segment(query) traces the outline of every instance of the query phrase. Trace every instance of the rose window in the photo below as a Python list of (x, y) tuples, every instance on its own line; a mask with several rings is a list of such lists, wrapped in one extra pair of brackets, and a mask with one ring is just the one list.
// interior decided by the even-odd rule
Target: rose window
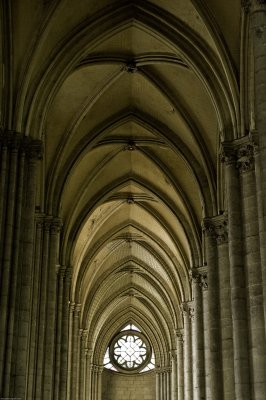
[(122, 331), (114, 338), (111, 344), (110, 349), (110, 353), (112, 360), (113, 364), (119, 369), (128, 370), (137, 370), (144, 367), (149, 363), (151, 356), (151, 351), (150, 346), (147, 340), (144, 335), (139, 332), (133, 331)]

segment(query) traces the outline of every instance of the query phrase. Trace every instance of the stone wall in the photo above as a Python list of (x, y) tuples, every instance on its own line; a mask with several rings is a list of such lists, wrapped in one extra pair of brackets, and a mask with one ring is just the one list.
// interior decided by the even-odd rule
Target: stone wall
[(127, 375), (113, 372), (105, 369), (102, 375), (102, 400), (155, 400), (156, 395), (155, 372), (149, 372), (141, 374)]

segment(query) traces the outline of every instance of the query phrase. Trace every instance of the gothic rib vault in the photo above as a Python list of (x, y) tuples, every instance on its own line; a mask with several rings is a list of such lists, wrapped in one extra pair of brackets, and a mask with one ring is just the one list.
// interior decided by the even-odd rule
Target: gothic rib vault
[[(1, 56), (6, 67), (2, 84), (2, 145), (25, 154), (25, 137), (44, 148), (36, 175), (36, 193), (32, 202), (36, 224), (31, 235), (34, 270), (28, 284), (31, 304), (27, 325), (27, 352), (14, 362), (17, 347), (3, 346), (11, 336), (14, 344), (19, 333), (9, 326), (8, 309), (4, 293), (1, 305), (6, 308), (2, 316), (1, 395), (23, 396), (27, 399), (101, 400), (99, 378), (94, 378), (102, 365), (107, 346), (116, 333), (128, 323), (133, 323), (147, 335), (154, 350), (157, 372), (171, 372), (171, 378), (158, 378), (155, 400), (235, 400), (261, 400), (256, 391), (237, 363), (236, 337), (230, 303), (228, 247), (227, 216), (230, 211), (230, 187), (226, 175), (233, 161), (239, 170), (248, 169), (249, 149), (253, 155), (253, 143), (246, 133), (255, 129), (253, 63), (249, 32), (249, 2), (201, 0), (40, 1), (2, 1), (1, 16), (2, 32), (6, 40), (2, 45)], [(3, 271), (8, 296), (12, 297), (11, 276)], [(234, 372), (239, 370), (241, 390), (235, 389)], [(7, 374), (8, 355), (13, 361), (8, 364), (13, 373)], [(199, 314), (192, 327), (193, 313)], [(1, 210), (3, 216), (6, 206), (3, 202)], [(241, 189), (244, 197), (245, 177)], [(231, 287), (237, 281), (231, 276)], [(184, 360), (183, 355), (181, 336), (184, 341)], [(18, 204), (18, 191), (13, 204)], [(19, 373), (22, 365), (26, 365), (24, 372)], [(89, 374), (93, 365), (96, 373)], [(230, 349), (224, 347), (227, 339)]]

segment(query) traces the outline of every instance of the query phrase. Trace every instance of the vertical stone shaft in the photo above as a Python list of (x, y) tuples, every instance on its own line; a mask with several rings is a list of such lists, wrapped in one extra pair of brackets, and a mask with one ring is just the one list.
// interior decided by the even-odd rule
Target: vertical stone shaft
[(72, 398), (72, 366), (73, 346), (73, 319), (75, 307), (75, 303), (70, 303), (69, 310), (69, 328), (68, 326), (69, 332), (69, 340), (68, 359), (67, 384), (67, 400), (71, 400)]
[(180, 400), (184, 400), (184, 364), (183, 337), (183, 330), (178, 330), (177, 333), (177, 399)]
[(177, 352), (176, 350), (172, 350), (171, 355), (172, 360), (171, 361), (172, 369), (171, 373), (172, 377), (171, 381), (172, 385), (171, 390), (171, 400), (177, 400)]
[(222, 372), (220, 345), (220, 329), (219, 318), (220, 320), (219, 311), (219, 289), (218, 270), (217, 257), (216, 228), (217, 222), (215, 218), (210, 219), (206, 218), (204, 221), (205, 244), (206, 258), (208, 269), (208, 320), (209, 342), (208, 356), (209, 380), (209, 391), (207, 394), (207, 398), (217, 400), (222, 399), (223, 396), (221, 376)]
[(224, 398), (228, 400), (235, 400), (234, 375), (233, 341), (232, 322), (231, 302), (230, 289), (230, 271), (228, 245), (228, 236), (225, 231), (223, 238), (218, 246), (218, 261), (219, 283), (220, 305), (220, 316), (221, 338), (222, 365), (223, 387)]
[(160, 374), (158, 370), (156, 372), (156, 400), (160, 400)]
[(41, 219), (37, 220), (36, 227), (35, 239), (34, 266), (34, 274), (33, 278), (34, 282), (32, 298), (32, 303), (31, 307), (32, 311), (31, 324), (30, 349), (29, 358), (29, 382), (27, 388), (27, 399), (35, 399), (35, 394), (37, 371), (38, 335), (39, 321), (40, 304), (40, 300), (41, 270), (41, 263), (42, 239), (43, 227), (42, 217)]
[[(263, 234), (265, 239), (266, 229), (266, 89), (265, 91), (266, 83), (266, 5), (265, 1), (260, 0), (252, 0), (252, 10), (250, 23), (253, 39), (254, 69), (255, 120), (256, 128), (259, 139), (261, 180), (261, 198), (262, 202), (261, 215), (263, 223)], [(264, 319), (266, 324), (266, 263), (262, 264), (263, 280), (264, 306)], [(265, 240), (263, 245), (265, 253)]]
[(36, 400), (42, 399), (43, 384), (44, 374), (44, 366), (45, 344), (46, 316), (47, 287), (48, 285), (48, 270), (49, 250), (50, 228), (50, 223), (46, 219), (43, 226), (44, 230), (43, 234), (42, 251), (42, 258), (41, 262), (42, 266), (41, 277), (40, 305), (39, 318), (38, 341), (37, 367), (36, 387), (35, 392), (35, 396)]
[[(265, 345), (265, 334), (264, 323), (263, 300), (263, 295), (260, 252), (259, 241), (259, 233), (256, 190), (253, 159), (253, 153), (248, 155), (249, 158), (240, 166), (242, 187), (244, 234), (244, 244), (248, 305), (249, 329), (250, 335), (249, 340), (249, 344), (252, 368), (251, 378), (252, 394), (252, 399), (257, 400), (261, 400), (265, 397), (266, 387)], [(245, 149), (240, 151), (240, 156), (247, 152), (249, 146), (245, 146)]]
[(263, 208), (262, 187), (262, 176), (260, 166), (260, 155), (258, 145), (258, 135), (253, 133), (250, 135), (253, 142), (255, 168), (256, 189), (257, 197), (258, 220), (259, 224), (259, 236), (261, 264), (262, 287), (263, 289), (263, 301), (264, 319), (265, 333), (266, 331), (266, 234), (264, 226)]
[(238, 173), (235, 162), (235, 153), (230, 146), (224, 145), (225, 159), (226, 164), (225, 169), (225, 178), (226, 188), (228, 195), (228, 240), (230, 268), (231, 300), (232, 319), (233, 329), (234, 363), (235, 389), (235, 396), (236, 400), (250, 400), (250, 388), (248, 342), (248, 335), (245, 280), (243, 260), (243, 252), (242, 231), (240, 223), (242, 219), (242, 215), (240, 199), (240, 185)]
[(65, 276), (66, 268), (60, 265), (59, 269), (57, 279), (58, 292), (57, 307), (56, 340), (56, 344), (55, 365), (54, 370), (55, 374), (54, 391), (54, 400), (60, 400), (60, 395), (59, 393), (60, 389), (60, 375), (61, 363), (62, 341), (62, 319), (63, 309), (62, 311), (63, 305), (63, 296), (64, 280)]
[(163, 377), (163, 373), (161, 370), (160, 375), (160, 400), (163, 400), (164, 398), (164, 386)]
[(67, 399), (67, 394), (68, 360), (68, 354), (70, 353), (69, 344), (69, 327), (70, 323), (69, 318), (70, 312), (69, 299), (70, 293), (71, 271), (68, 267), (65, 272), (64, 281), (63, 291), (62, 310), (62, 330), (61, 343), (60, 366), (60, 394), (59, 399)]
[[(7, 187), (8, 175), (8, 161), (9, 155), (6, 137), (1, 135), (0, 138), (0, 145), (1, 147), (0, 152), (1, 156), (0, 175), (0, 259), (2, 260), (3, 251), (4, 249), (5, 227), (5, 220), (6, 212), (5, 214), (6, 200)], [(2, 281), (2, 271), (0, 268), (0, 281)]]
[(98, 388), (97, 395), (97, 400), (101, 400), (102, 396), (102, 375), (103, 369), (102, 367), (98, 367), (98, 381), (97, 379), (98, 383), (97, 388)]
[(85, 385), (86, 373), (85, 375), (86, 369), (86, 356), (87, 350), (86, 352), (87, 340), (87, 336), (88, 332), (85, 330), (83, 330), (81, 336), (80, 355), (80, 371), (79, 388), (80, 386), (79, 399), (81, 400), (85, 399)]
[(88, 349), (87, 348), (86, 355), (87, 353), (86, 371), (86, 400), (92, 400), (92, 350)]
[(5, 362), (7, 333), (8, 311), (8, 305), (10, 293), (10, 282), (12, 267), (12, 246), (14, 231), (15, 207), (16, 198), (17, 176), (18, 154), (18, 146), (16, 145), (11, 147), (10, 156), (10, 165), (8, 173), (8, 178), (7, 201), (8, 205), (5, 211), (6, 214), (4, 224), (5, 224), (3, 240), (3, 252), (2, 269), (0, 287), (0, 307), (1, 311), (0, 316), (0, 389), (2, 392), (4, 384)]
[(184, 400), (192, 400), (193, 396), (193, 391), (192, 370), (192, 348), (191, 335), (192, 337), (191, 321), (192, 309), (189, 303), (183, 303), (184, 328)]
[(193, 287), (194, 307), (194, 320), (192, 325), (193, 327), (193, 336), (192, 334), (193, 342), (193, 400), (200, 400), (205, 397), (205, 382), (204, 359), (204, 341), (203, 318), (203, 303), (202, 298), (201, 279), (201, 275), (197, 268), (192, 270), (192, 283)]
[(21, 226), (22, 214), (23, 198), (25, 163), (25, 152), (22, 151), (19, 158), (18, 179), (18, 184), (16, 200), (15, 231), (14, 231), (12, 265), (13, 263), (12, 275), (9, 298), (9, 308), (7, 328), (7, 335), (6, 350), (4, 372), (5, 375), (4, 380), (4, 385), (2, 394), (7, 397), (14, 386), (12, 379), (12, 354), (15, 348), (16, 338), (15, 326), (16, 314), (16, 299), (18, 283), (19, 263)]
[(59, 236), (60, 231), (61, 227), (61, 223), (58, 219), (54, 219), (51, 221), (50, 236), (50, 245), (48, 269), (48, 288), (47, 305), (46, 303), (47, 310), (46, 319), (45, 342), (44, 384), (43, 391), (44, 389), (44, 400), (48, 400), (52, 399), (53, 394), (54, 390), (54, 362), (55, 348), (56, 314), (56, 302), (57, 292), (56, 294), (57, 274), (56, 268), (57, 262), (57, 256)]
[(78, 355), (79, 333), (79, 325), (80, 309), (80, 305), (76, 303), (73, 315), (73, 324), (72, 349), (72, 353), (71, 374), (71, 400), (78, 400), (76, 397), (77, 390), (78, 368)]
[(20, 285), (20, 292), (18, 298), (19, 315), (18, 316), (18, 332), (17, 337), (16, 364), (15, 362), (16, 373), (14, 385), (14, 397), (21, 397), (26, 396), (28, 381), (27, 376), (29, 373), (30, 367), (29, 362), (30, 342), (31, 328), (32, 330), (31, 319), (32, 314), (31, 311), (33, 284), (33, 256), (35, 229), (35, 219), (34, 221), (35, 211), (36, 181), (37, 173), (37, 160), (40, 154), (40, 143), (32, 143), (29, 146), (27, 156), (28, 160), (25, 203), (23, 218), (23, 226), (24, 228), (22, 240), (23, 252), (22, 265)]

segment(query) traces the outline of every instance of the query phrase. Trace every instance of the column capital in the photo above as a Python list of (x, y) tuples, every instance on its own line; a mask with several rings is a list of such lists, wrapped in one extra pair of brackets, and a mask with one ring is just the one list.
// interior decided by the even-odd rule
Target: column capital
[(79, 317), (79, 316), (81, 309), (81, 304), (77, 303), (76, 303), (74, 309), (74, 317)]
[(228, 241), (227, 222), (227, 216), (226, 214), (222, 214), (214, 217), (208, 218), (210, 217), (204, 218), (202, 225), (202, 228), (205, 235), (211, 237), (216, 240), (218, 245), (229, 242)]
[(192, 321), (194, 317), (194, 302), (192, 301), (189, 302), (183, 302), (182, 305), (182, 311), (184, 316), (188, 316)]
[(62, 220), (61, 218), (56, 217), (51, 220), (50, 229), (52, 234), (59, 234), (61, 230), (63, 225)]
[(190, 271), (191, 278), (194, 283), (200, 285), (198, 286), (202, 288), (202, 290), (206, 290), (208, 289), (207, 274), (207, 266), (201, 266), (203, 267), (192, 268)]
[(70, 282), (72, 278), (72, 268), (68, 267), (66, 267), (65, 276), (64, 275), (65, 281)]
[[(249, 171), (254, 169), (254, 137), (255, 133), (253, 133), (253, 140), (252, 138), (252, 134), (248, 133), (250, 134), (230, 142), (226, 141), (221, 144), (220, 155), (221, 162), (225, 163), (227, 165), (235, 165), (236, 169), (238, 169), (241, 173)], [(256, 151), (258, 151), (258, 140), (256, 143)]]

